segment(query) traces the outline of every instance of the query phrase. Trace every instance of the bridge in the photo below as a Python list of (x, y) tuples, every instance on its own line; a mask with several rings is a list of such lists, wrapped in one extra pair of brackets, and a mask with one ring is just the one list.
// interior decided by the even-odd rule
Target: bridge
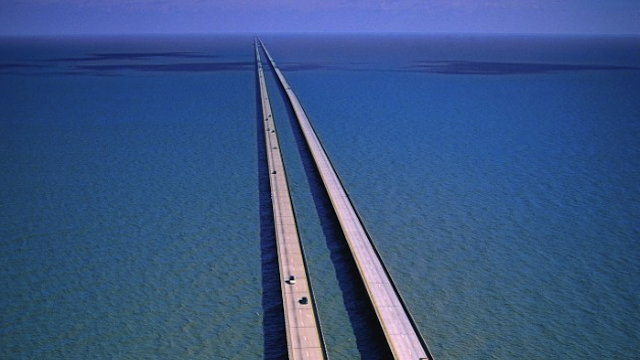
[(382, 260), (380, 255), (354, 206), (300, 102), (289, 84), (261, 40), (259, 41), (282, 88), (286, 94), (311, 153), (345, 237), (376, 314), (392, 353), (395, 359), (404, 360), (433, 359), (432, 355), (416, 324)]
[(259, 82), (262, 114), (264, 123), (266, 148), (274, 219), (281, 287), (285, 322), (288, 356), (290, 360), (305, 359), (328, 359), (320, 327), (315, 300), (310, 283), (291, 199), (283, 160), (279, 144), (278, 137), (268, 94), (257, 41), (255, 47), (257, 74)]

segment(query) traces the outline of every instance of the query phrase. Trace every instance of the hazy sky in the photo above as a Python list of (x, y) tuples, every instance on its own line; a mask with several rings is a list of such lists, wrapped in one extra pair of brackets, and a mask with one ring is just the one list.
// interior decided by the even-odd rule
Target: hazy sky
[(636, 0), (0, 0), (0, 34), (61, 34), (202, 33), (239, 32), (248, 33), (293, 32), (380, 32), (511, 33), (640, 34), (640, 1)]

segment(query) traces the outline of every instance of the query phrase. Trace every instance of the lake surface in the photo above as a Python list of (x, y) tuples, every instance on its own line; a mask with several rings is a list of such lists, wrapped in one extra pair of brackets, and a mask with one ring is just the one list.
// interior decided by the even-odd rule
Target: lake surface
[[(462, 36), (344, 36), (266, 36), (262, 38), (300, 99), (433, 352), (437, 359), (564, 359), (597, 358), (632, 359), (640, 357), (640, 104), (640, 62), (636, 37)], [(286, 353), (261, 125), (257, 100), (252, 37), (166, 37), (66, 38), (7, 38), (0, 40), (0, 355), (1, 359), (43, 358), (152, 358), (279, 359)], [(333, 359), (386, 358), (373, 315), (311, 162), (271, 73), (266, 73), (290, 183), (329, 354)]]

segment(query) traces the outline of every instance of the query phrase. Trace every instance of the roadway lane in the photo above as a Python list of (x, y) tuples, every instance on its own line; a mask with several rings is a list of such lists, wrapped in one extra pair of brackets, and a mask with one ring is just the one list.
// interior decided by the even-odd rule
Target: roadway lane
[[(262, 111), (264, 123), (266, 146), (276, 236), (279, 268), (280, 274), (288, 353), (291, 360), (305, 359), (314, 360), (327, 359), (321, 332), (317, 318), (317, 314), (308, 278), (290, 195), (283, 160), (281, 153), (260, 57), (257, 41), (255, 47)], [(295, 282), (288, 281), (290, 276), (295, 276)], [(307, 298), (308, 303), (303, 303), (302, 298)]]

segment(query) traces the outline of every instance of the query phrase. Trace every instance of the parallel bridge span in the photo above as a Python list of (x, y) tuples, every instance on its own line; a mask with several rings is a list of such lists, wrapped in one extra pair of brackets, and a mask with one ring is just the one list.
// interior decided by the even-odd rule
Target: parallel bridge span
[(255, 48), (257, 69), (260, 92), (262, 114), (264, 123), (266, 148), (274, 218), (279, 268), (281, 277), (281, 288), (283, 303), (288, 354), (290, 360), (306, 359), (315, 360), (328, 359), (320, 327), (315, 301), (308, 276), (302, 246), (299, 238), (297, 226), (287, 181), (284, 164), (280, 149), (276, 127), (271, 108), (257, 42)]

